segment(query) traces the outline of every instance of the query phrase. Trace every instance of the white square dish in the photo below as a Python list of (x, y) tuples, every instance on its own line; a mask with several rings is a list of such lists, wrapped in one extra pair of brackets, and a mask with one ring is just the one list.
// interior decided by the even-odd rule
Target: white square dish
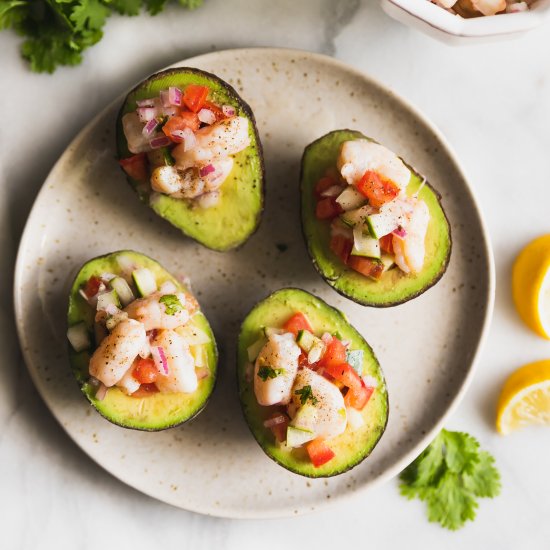
[(381, 0), (382, 9), (390, 16), (400, 22), (417, 29), (432, 37), (452, 45), (459, 45), (500, 40), (519, 36), (543, 23), (550, 13), (550, 0), (540, 0), (532, 5), (529, 11), (468, 19), (455, 15), (436, 5), (426, 0)]

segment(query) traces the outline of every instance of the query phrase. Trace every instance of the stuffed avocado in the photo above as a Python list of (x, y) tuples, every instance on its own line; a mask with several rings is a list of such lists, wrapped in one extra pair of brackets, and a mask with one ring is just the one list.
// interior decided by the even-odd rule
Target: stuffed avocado
[(372, 349), (364, 339), (347, 321), (342, 313), (308, 292), (293, 288), (286, 288), (275, 292), (254, 307), (242, 324), (238, 342), (238, 376), (239, 396), (245, 418), (254, 437), (267, 455), (289, 471), (309, 477), (327, 477), (337, 475), (355, 466), (370, 454), (385, 430), (389, 408), (387, 391), (382, 371)]
[(248, 239), (258, 226), (263, 206), (264, 172), (262, 150), (253, 114), (250, 108), (230, 85), (214, 75), (194, 68), (176, 68), (154, 74), (131, 91), (126, 98), (117, 118), (117, 147), (119, 162), (140, 199), (186, 235), (209, 248), (224, 251), (238, 246)]
[(204, 408), (215, 384), (218, 354), (215, 339), (209, 324), (189, 290), (154, 260), (137, 252), (123, 250), (92, 259), (81, 268), (74, 281), (69, 296), (68, 319), (69, 361), (74, 375), (84, 395), (100, 414), (110, 421), (122, 427), (153, 431), (169, 428), (191, 419)]
[(336, 291), (360, 304), (378, 307), (397, 305), (418, 296), (436, 283), (445, 272), (451, 254), (451, 230), (437, 192), (409, 166), (392, 152), (359, 132), (350, 130), (336, 130), (308, 145), (303, 154), (301, 172), (301, 215), (303, 231), (313, 263), (321, 275)]

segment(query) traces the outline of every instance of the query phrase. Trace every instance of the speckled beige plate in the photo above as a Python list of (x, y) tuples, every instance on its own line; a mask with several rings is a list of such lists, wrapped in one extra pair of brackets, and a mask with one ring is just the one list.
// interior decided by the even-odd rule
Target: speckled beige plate
[[(110, 473), (144, 493), (187, 510), (225, 517), (272, 517), (307, 512), (393, 477), (416, 456), (435, 434), (465, 392), (493, 308), (493, 262), (478, 207), (451, 151), (439, 133), (412, 107), (375, 81), (330, 58), (298, 51), (271, 49), (247, 49), (212, 53), (180, 63), (211, 71), (232, 83), (255, 111), (266, 155), (267, 181), (266, 207), (260, 229), (241, 250), (222, 254), (207, 250), (189, 240), (138, 202), (114, 160), (114, 122), (121, 98), (94, 119), (68, 147), (48, 177), (34, 205), (20, 246), (15, 281), (16, 317), (22, 349), (33, 380), (55, 417), (79, 446)], [(242, 417), (236, 393), (235, 346), (240, 322), (255, 303), (275, 289), (290, 285), (303, 287), (344, 311), (373, 347), (388, 379), (390, 414), (387, 430), (371, 456), (350, 472), (328, 480), (309, 480), (288, 472), (267, 458), (252, 437)], [(157, 433), (142, 433), (116, 427), (98, 415), (85, 401), (70, 373), (66, 355), (65, 315), (70, 284), (78, 268), (89, 258), (121, 248), (133, 248), (157, 259), (175, 274), (188, 275), (217, 336), (221, 352), (220, 377), (208, 409), (185, 426)], [(362, 307), (336, 294), (317, 274), (310, 261), (301, 235), (299, 215), (299, 162), (304, 146), (328, 131), (346, 127), (358, 129), (391, 148), (419, 169), (441, 193), (453, 229), (454, 248), (448, 271), (436, 286), (408, 304), (383, 310)]]

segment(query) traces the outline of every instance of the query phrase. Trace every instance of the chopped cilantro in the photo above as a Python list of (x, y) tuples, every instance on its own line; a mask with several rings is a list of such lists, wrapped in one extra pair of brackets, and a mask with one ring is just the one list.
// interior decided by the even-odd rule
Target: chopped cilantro
[(183, 306), (177, 296), (173, 294), (168, 294), (163, 296), (159, 300), (159, 302), (165, 305), (165, 310), (168, 315), (173, 315), (182, 310)]
[(285, 369), (279, 368), (275, 369), (269, 366), (263, 366), (258, 369), (258, 375), (264, 382), (268, 379), (273, 379), (285, 373)]
[(309, 398), (313, 405), (315, 405), (318, 403), (318, 399), (313, 395), (312, 389), (310, 385), (306, 385), (301, 388), (295, 391), (295, 394), (300, 396), (301, 405), (305, 405)]
[(417, 459), (400, 474), (400, 493), (408, 499), (418, 498), (426, 502), (429, 522), (438, 522), (447, 529), (454, 530), (462, 528), (466, 521), (475, 519), (478, 498), (485, 497), (493, 498), (501, 492), (500, 475), (494, 464), (494, 458), (487, 452), (481, 450), (478, 441), (467, 433), (442, 430), (430, 446), (421, 453)]
[[(76, 65), (82, 62), (82, 52), (103, 38), (103, 28), (108, 17), (114, 12), (129, 16), (138, 15), (143, 8), (153, 15), (159, 13), (170, 0), (0, 0), (0, 29), (12, 29), (24, 38), (21, 48), (21, 54), (29, 62), (32, 71), (52, 73), (59, 65)], [(189, 9), (197, 8), (202, 4), (202, 0), (177, 0), (180, 5)]]
[(164, 159), (165, 165), (170, 166), (174, 166), (175, 164), (175, 160), (171, 153), (170, 149), (166, 147), (163, 147), (162, 150), (163, 157)]

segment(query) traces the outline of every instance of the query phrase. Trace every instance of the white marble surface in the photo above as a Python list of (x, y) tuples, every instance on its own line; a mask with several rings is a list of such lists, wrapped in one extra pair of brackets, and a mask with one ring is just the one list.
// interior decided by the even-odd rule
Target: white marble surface
[[(61, 69), (52, 76), (31, 74), (18, 56), (18, 38), (10, 33), (0, 33), (0, 120), (0, 245), (1, 255), (0, 330), (3, 382), (0, 388), (0, 548), (89, 548), (105, 544), (126, 548), (177, 547), (194, 549), (279, 548), (284, 544), (325, 548), (343, 543), (363, 548), (369, 546), (427, 548), (520, 548), (549, 548), (550, 477), (547, 466), (550, 443), (549, 430), (527, 430), (504, 439), (494, 432), (494, 406), (502, 381), (515, 368), (528, 361), (550, 356), (550, 345), (528, 332), (515, 315), (509, 290), (510, 266), (520, 247), (531, 238), (549, 230), (548, 205), (550, 198), (550, 65), (546, 53), (550, 47), (550, 26), (541, 27), (518, 41), (457, 49), (449, 48), (387, 18), (374, 0), (234, 1), (206, 0), (206, 7), (192, 14), (174, 8), (159, 17), (111, 18), (102, 42), (87, 52), (81, 67)], [(471, 432), (495, 455), (503, 478), (503, 494), (493, 501), (481, 501), (476, 522), (453, 534), (427, 522), (422, 504), (401, 499), (394, 482), (313, 515), (269, 522), (220, 520), (187, 513), (152, 500), (121, 484), (94, 464), (69, 439), (52, 418), (33, 387), (20, 356), (13, 325), (11, 285), (18, 240), (34, 198), (51, 166), (80, 128), (102, 107), (146, 74), (185, 57), (214, 49), (261, 45), (296, 47), (334, 55), (384, 82), (417, 105), (440, 127), (456, 150), (471, 180), (484, 210), (495, 252), (497, 283), (495, 318), (472, 386), (447, 427)]]

